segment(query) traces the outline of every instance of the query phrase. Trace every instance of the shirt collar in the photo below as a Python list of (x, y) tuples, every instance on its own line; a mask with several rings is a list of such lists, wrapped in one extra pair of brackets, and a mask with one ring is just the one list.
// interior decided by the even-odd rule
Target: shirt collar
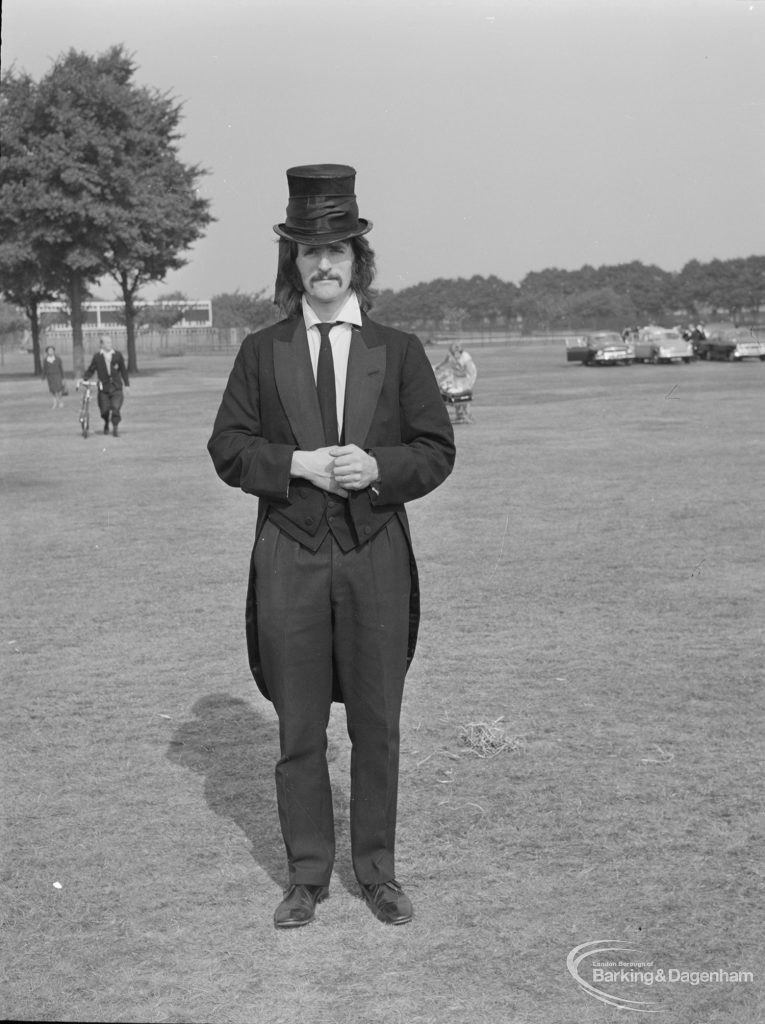
[[(362, 325), (361, 311), (356, 292), (350, 292), (342, 307), (338, 311), (335, 321), (358, 326)], [(305, 295), (302, 295), (302, 309), (306, 328), (310, 328), (321, 321), (307, 300)]]

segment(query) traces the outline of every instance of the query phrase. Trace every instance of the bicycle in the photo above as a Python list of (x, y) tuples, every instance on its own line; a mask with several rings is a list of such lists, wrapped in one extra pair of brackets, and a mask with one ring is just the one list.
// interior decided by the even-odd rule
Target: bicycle
[(91, 381), (79, 380), (77, 383), (77, 391), (81, 388), (83, 392), (79, 416), (79, 421), (83, 438), (87, 438), (90, 430), (90, 404), (92, 391), (97, 387), (96, 383)]

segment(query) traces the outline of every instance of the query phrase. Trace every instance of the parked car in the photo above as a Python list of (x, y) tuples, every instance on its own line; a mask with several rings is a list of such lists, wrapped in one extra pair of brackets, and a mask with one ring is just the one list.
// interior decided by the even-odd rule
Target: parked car
[(565, 339), (566, 356), (567, 362), (583, 362), (586, 360), (588, 353), (587, 341), (586, 336), (582, 335), (581, 336), (569, 337)]
[(760, 339), (750, 328), (739, 327), (712, 334), (696, 343), (699, 358), (710, 360), (714, 359), (719, 360), (740, 361), (746, 358), (755, 358), (765, 361), (765, 340)]
[(690, 363), (694, 358), (693, 344), (690, 339), (684, 338), (679, 330), (672, 328), (664, 328), (652, 325), (640, 329), (634, 344), (634, 357), (636, 361), (655, 363), (679, 361)]
[(630, 365), (634, 359), (634, 349), (631, 341), (625, 341), (620, 334), (613, 332), (596, 332), (584, 336), (584, 354), (582, 361), (584, 365)]

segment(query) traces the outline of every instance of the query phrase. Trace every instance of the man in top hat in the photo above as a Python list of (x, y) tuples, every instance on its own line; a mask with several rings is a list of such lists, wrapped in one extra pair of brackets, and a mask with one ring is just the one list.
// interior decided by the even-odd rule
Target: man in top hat
[(378, 919), (392, 925), (411, 921), (412, 905), (395, 876), (394, 855), (399, 759), (399, 724), (404, 678), (414, 652), (419, 618), (419, 590), (404, 502), (427, 495), (450, 475), (455, 455), (453, 434), (430, 363), (418, 338), (368, 319), (375, 257), (365, 237), (373, 225), (358, 216), (354, 168), (330, 163), (288, 169), (289, 201), (285, 222), (274, 227), (280, 241), (275, 300), (287, 318), (244, 339), (228, 381), (207, 448), (222, 481), (260, 498), (245, 616), (250, 667), (260, 690), (273, 704), (279, 720), (280, 754), (275, 773), (278, 810), (288, 862), (288, 886), (273, 918), (277, 929), (308, 924), (328, 892), (335, 854), (333, 807), (326, 755), (328, 722), (333, 701), (344, 702), (351, 747), (350, 835), (353, 866), (365, 901)]
[(111, 418), (113, 436), (118, 438), (124, 395), (123, 387), (129, 387), (129, 377), (122, 353), (114, 349), (113, 343), (109, 335), (103, 334), (99, 336), (100, 349), (94, 356), (83, 376), (83, 380), (89, 380), (96, 372), (98, 379), (98, 405), (104, 423), (103, 434), (109, 434), (109, 422)]

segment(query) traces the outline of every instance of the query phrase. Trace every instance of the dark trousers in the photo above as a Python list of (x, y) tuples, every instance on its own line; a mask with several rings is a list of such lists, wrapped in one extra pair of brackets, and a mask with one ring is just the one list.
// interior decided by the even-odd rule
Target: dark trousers
[(254, 551), (259, 644), (264, 675), (279, 719), (281, 755), (275, 770), (279, 816), (288, 859), (290, 883), (328, 885), (335, 857), (333, 808), (327, 760), (327, 728), (332, 704), (333, 666), (342, 691), (351, 746), (350, 832), (353, 867), (359, 881), (366, 884), (393, 879), (399, 755), (399, 721), (406, 666), (410, 583), (409, 548), (400, 523), (395, 518), (369, 543), (344, 554), (330, 534), (314, 554), (266, 521)]
[(110, 415), (113, 426), (118, 426), (121, 419), (121, 409), (124, 399), (124, 394), (122, 390), (116, 390), (109, 392), (102, 390), (98, 390), (98, 402), (101, 415), (105, 422), (108, 423)]

